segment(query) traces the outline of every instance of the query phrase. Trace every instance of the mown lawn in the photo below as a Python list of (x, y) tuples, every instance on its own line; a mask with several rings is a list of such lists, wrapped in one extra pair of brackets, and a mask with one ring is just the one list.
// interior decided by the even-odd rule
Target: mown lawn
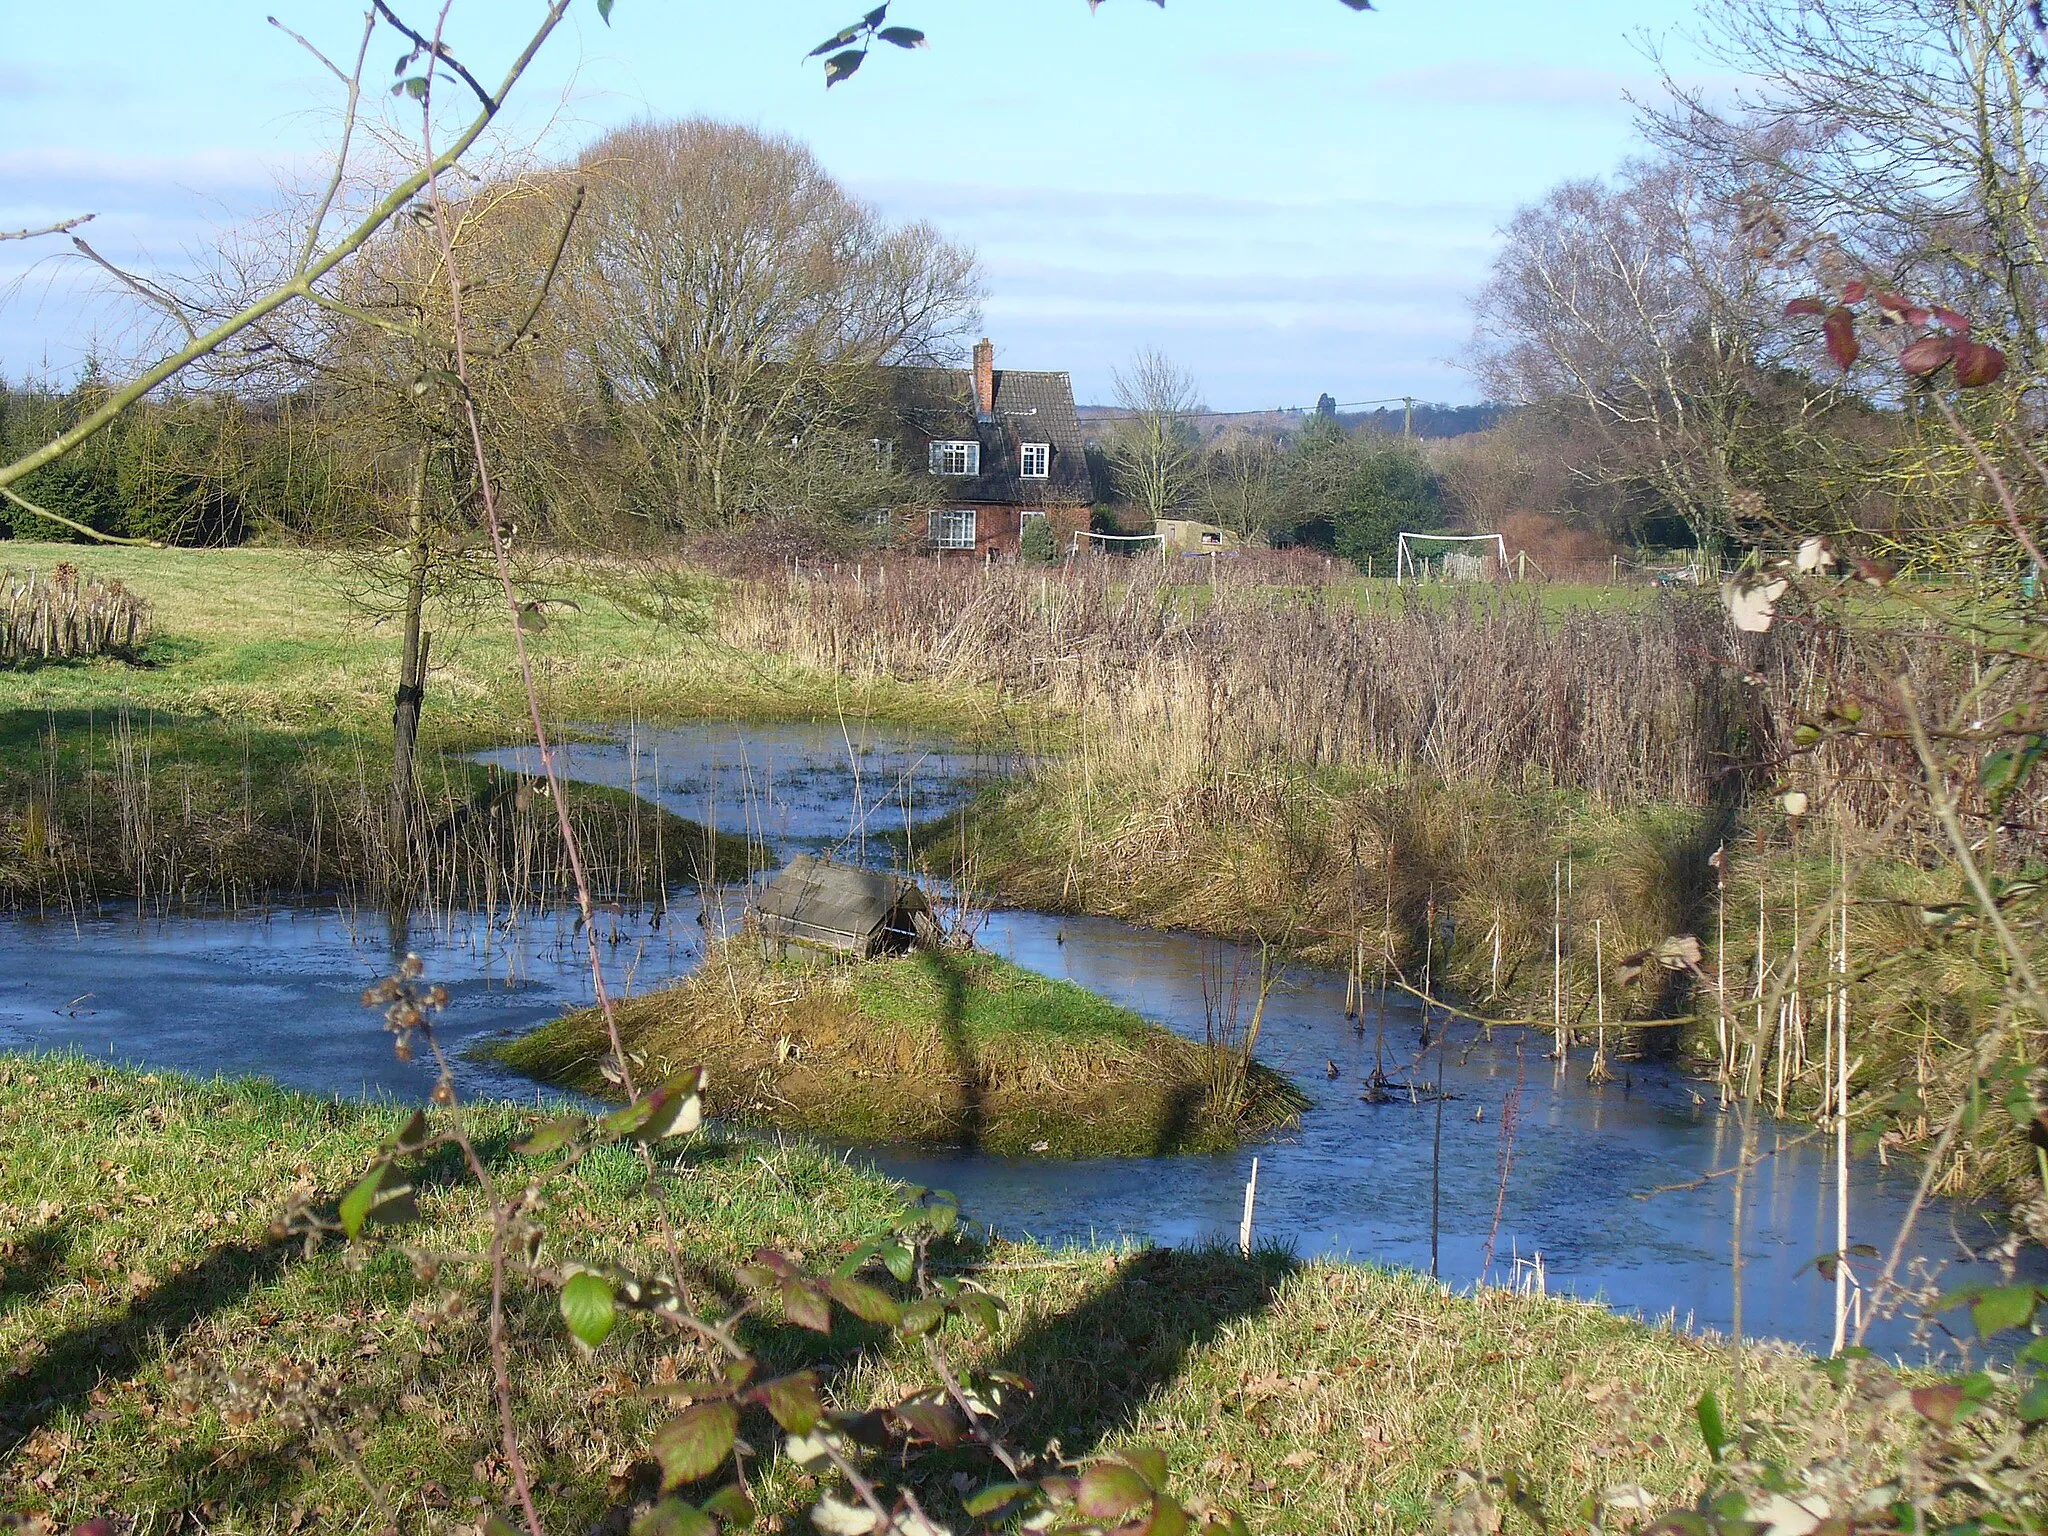
[[(0, 1056), (0, 1508), (65, 1525), (100, 1513), (134, 1517), (134, 1532), (454, 1531), (508, 1498), (488, 1384), (481, 1275), (450, 1262), (426, 1278), (396, 1254), (325, 1248), (311, 1256), (269, 1231), (295, 1189), (333, 1195), (351, 1182), (404, 1117), (398, 1110), (337, 1104), (255, 1083), (200, 1083), (70, 1058)], [(1075, 1458), (1133, 1443), (1166, 1446), (1181, 1490), (1230, 1503), (1268, 1533), (1421, 1530), (1458, 1467), (1529, 1472), (1557, 1511), (1616, 1483), (1681, 1497), (1704, 1471), (1690, 1410), (1703, 1389), (1724, 1385), (1725, 1352), (1572, 1302), (1491, 1292), (1454, 1296), (1422, 1278), (1364, 1267), (1169, 1251), (1045, 1250), (1003, 1244), (963, 1249), (956, 1260), (1010, 1308), (995, 1338), (955, 1348), (1031, 1378), (1040, 1390), (1015, 1427), (1020, 1442)], [(511, 1321), (518, 1423), (551, 1530), (583, 1531), (627, 1497), (656, 1413), (637, 1384), (699, 1373), (703, 1362), (629, 1321), (590, 1356), (568, 1340), (550, 1297), (518, 1294)], [(682, 1153), (665, 1197), (688, 1255), (713, 1278), (765, 1242), (822, 1258), (880, 1225), (904, 1200), (900, 1190), (803, 1146), (705, 1137)], [(553, 1258), (656, 1262), (656, 1219), (636, 1162), (607, 1153), (543, 1181)], [(919, 1381), (919, 1362), (896, 1357), (851, 1324), (825, 1341), (772, 1324), (752, 1340), (774, 1364), (819, 1364), (839, 1406), (864, 1405)], [(417, 1246), (453, 1256), (482, 1250), (485, 1207), (465, 1178), (438, 1166), (423, 1179)], [(758, 1489), (769, 1529), (798, 1530), (808, 1479), (772, 1463)], [(1758, 1355), (1752, 1382), (1769, 1417), (1811, 1372), (1787, 1357)], [(478, 1143), (500, 1163), (529, 1116), (499, 1106), (469, 1113)]]

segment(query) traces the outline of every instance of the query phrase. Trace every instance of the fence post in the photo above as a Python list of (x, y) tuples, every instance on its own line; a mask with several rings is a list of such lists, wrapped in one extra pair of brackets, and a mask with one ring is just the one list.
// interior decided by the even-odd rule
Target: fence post
[(1258, 1178), (1259, 1159), (1255, 1156), (1252, 1162), (1250, 1175), (1246, 1188), (1240, 1231), (1240, 1250), (1243, 1257), (1249, 1259), (1252, 1253), (1253, 1218)]

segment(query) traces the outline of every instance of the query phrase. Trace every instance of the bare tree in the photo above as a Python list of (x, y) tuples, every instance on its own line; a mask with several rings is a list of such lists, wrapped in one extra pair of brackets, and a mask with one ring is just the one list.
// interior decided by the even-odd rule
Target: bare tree
[(849, 450), (875, 412), (878, 364), (947, 358), (975, 321), (980, 279), (973, 256), (922, 224), (894, 227), (844, 193), (803, 146), (741, 127), (692, 120), (634, 125), (607, 135), (582, 156), (580, 170), (592, 189), (566, 314), (570, 355), (595, 389), (618, 401), (617, 422), (658, 503), (644, 511), (662, 527), (721, 527), (817, 494), (834, 465), (852, 475), (845, 492), (855, 505), (886, 503), (886, 466)]
[(1207, 518), (1247, 540), (1265, 537), (1281, 516), (1285, 503), (1282, 455), (1271, 439), (1251, 433), (1238, 432), (1212, 447), (1202, 459), (1199, 506)]
[(1122, 413), (1106, 436), (1105, 448), (1119, 492), (1154, 521), (1174, 515), (1192, 501), (1200, 488), (1199, 455), (1191, 418), (1204, 411), (1195, 379), (1158, 350), (1144, 349), (1137, 352), (1128, 368), (1113, 373), (1114, 392)]
[(1599, 435), (1600, 454), (1577, 468), (1596, 481), (1644, 483), (1704, 538), (1730, 525), (1742, 479), (1736, 459), (1755, 412), (1763, 348), (1779, 303), (1768, 273), (1744, 242), (1739, 213), (1681, 164), (1669, 161), (1631, 161), (1612, 186), (1590, 181), (1567, 182), (1515, 216), (1476, 309), (1475, 370), (1494, 398), (1523, 407), (1572, 402)]

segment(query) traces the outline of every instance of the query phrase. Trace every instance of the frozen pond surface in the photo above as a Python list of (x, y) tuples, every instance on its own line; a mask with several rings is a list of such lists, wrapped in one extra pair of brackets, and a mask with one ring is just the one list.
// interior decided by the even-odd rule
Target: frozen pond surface
[[(381, 913), (300, 907), (234, 916), (10, 918), (0, 922), (0, 1048), (64, 1048), (198, 1074), (253, 1074), (339, 1097), (423, 1098), (431, 1082), (419, 1068), (399, 1065), (359, 994), (410, 947), (453, 993), (442, 1031), (455, 1051), (525, 1029), (591, 997), (583, 940), (564, 916), (509, 926), (472, 913), (394, 927)], [(1731, 1179), (1705, 1177), (1732, 1166), (1742, 1129), (1694, 1084), (1662, 1066), (1620, 1063), (1621, 1081), (1588, 1087), (1584, 1052), (1561, 1071), (1545, 1057), (1550, 1039), (1501, 1031), (1489, 1043), (1454, 1029), (1446, 1061), (1440, 1272), (1458, 1285), (1476, 1278), (1500, 1201), (1492, 1277), (1502, 1282), (1540, 1253), (1548, 1286), (1702, 1329), (1729, 1326)], [(1272, 999), (1261, 1055), (1316, 1099), (1297, 1132), (1223, 1156), (1058, 1163), (963, 1154), (852, 1154), (895, 1175), (957, 1191), (973, 1216), (1011, 1234), (1054, 1240), (1234, 1241), (1252, 1156), (1260, 1157), (1257, 1234), (1298, 1250), (1428, 1269), (1434, 1106), (1361, 1101), (1376, 1042), (1344, 1019), (1342, 976), (1300, 971)], [(772, 854), (838, 846), (886, 862), (906, 806), (917, 819), (952, 809), (991, 768), (988, 759), (872, 735), (849, 755), (838, 728), (705, 726), (572, 750), (575, 776), (639, 788), (680, 813), (752, 830)], [(1832, 1292), (1810, 1263), (1833, 1246), (1833, 1168), (1827, 1146), (1766, 1123), (1747, 1201), (1745, 1311), (1750, 1332), (1826, 1347)], [(1202, 1033), (1205, 974), (1213, 991), (1236, 961), (1212, 941), (1106, 921), (1006, 911), (992, 916), (981, 942), (1033, 969), (1074, 980), (1183, 1032)], [(703, 939), (695, 893), (677, 890), (667, 911), (605, 915), (599, 924), (610, 983), (623, 992), (648, 990), (693, 968)], [(1913, 1170), (1859, 1159), (1852, 1168), (1852, 1241), (1888, 1244), (1911, 1190)], [(1981, 1245), (1990, 1230), (1968, 1211), (1937, 1205), (1923, 1220), (1918, 1252), (1962, 1279), (1960, 1240)], [(529, 1081), (464, 1058), (463, 1092), (528, 1100), (549, 1096)], [(1420, 1021), (1411, 1005), (1389, 1006), (1385, 1049), (1390, 1071), (1410, 1076)], [(1508, 1100), (1519, 1100), (1504, 1198), (1500, 1170)], [(1903, 1329), (1879, 1327), (1871, 1342), (1905, 1350)]]

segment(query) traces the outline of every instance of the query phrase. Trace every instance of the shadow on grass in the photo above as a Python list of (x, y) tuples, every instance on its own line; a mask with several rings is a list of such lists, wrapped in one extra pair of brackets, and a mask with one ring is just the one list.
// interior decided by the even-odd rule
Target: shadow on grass
[(956, 957), (936, 950), (930, 960), (939, 977), (942, 995), (940, 1026), (952, 1058), (961, 1097), (955, 1141), (963, 1150), (980, 1151), (986, 1136), (986, 1089), (982, 1070), (977, 1060), (966, 1027), (968, 979)]
[(1029, 1379), (1037, 1390), (1019, 1421), (1019, 1437), (1035, 1447), (1057, 1440), (1063, 1456), (1083, 1457), (1136, 1423), (1146, 1405), (1178, 1378), (1193, 1353), (1213, 1342), (1226, 1326), (1264, 1311), (1299, 1263), (1289, 1252), (1261, 1249), (1249, 1261), (1226, 1249), (1148, 1249), (1125, 1259), (1110, 1282), (1067, 1312), (1033, 1321), (993, 1365)]
[(0, 1267), (0, 1313), (40, 1296), (60, 1280), (76, 1235), (74, 1224), (69, 1219), (44, 1226), (20, 1239)]
[(0, 1458), (8, 1454), (27, 1436), (58, 1413), (87, 1399), (102, 1379), (133, 1376), (151, 1355), (168, 1346), (196, 1323), (235, 1304), (277, 1277), (297, 1244), (288, 1240), (256, 1244), (230, 1244), (214, 1249), (198, 1263), (174, 1275), (118, 1314), (73, 1327), (51, 1338), (31, 1365), (0, 1382)]

